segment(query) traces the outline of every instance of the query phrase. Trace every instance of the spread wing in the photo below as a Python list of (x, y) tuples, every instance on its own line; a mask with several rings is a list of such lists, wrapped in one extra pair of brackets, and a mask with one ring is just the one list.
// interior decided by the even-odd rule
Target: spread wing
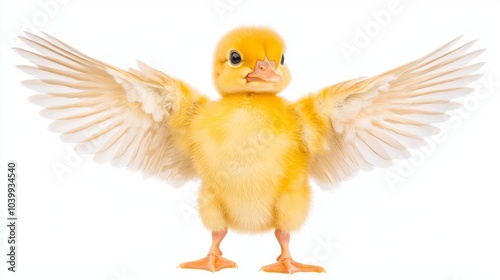
[(22, 83), (40, 93), (31, 97), (31, 101), (45, 108), (41, 111), (41, 115), (54, 120), (49, 127), (51, 131), (60, 133), (63, 141), (77, 144), (76, 148), (83, 152), (95, 154), (94, 159), (100, 162), (111, 162), (112, 166), (125, 167), (135, 171), (140, 171), (147, 176), (152, 176), (169, 181), (181, 182), (195, 178), (196, 174), (183, 138), (190, 114), (195, 114), (198, 107), (205, 103), (206, 99), (181, 81), (175, 79), (138, 61), (139, 70), (132, 69), (125, 71), (102, 62), (85, 55), (64, 43), (45, 34), (44, 38), (27, 33), (21, 39), (31, 50), (16, 48), (16, 52), (32, 62), (34, 66), (17, 66), (37, 79), (27, 80)]
[(408, 148), (417, 148), (425, 144), (425, 138), (440, 131), (431, 124), (447, 120), (448, 112), (461, 106), (453, 100), (474, 91), (466, 86), (482, 75), (472, 74), (484, 64), (470, 62), (485, 50), (468, 52), (474, 41), (457, 47), (459, 37), (424, 57), (374, 77), (347, 81), (325, 88), (319, 92), (306, 97), (294, 104), (302, 119), (304, 139), (312, 155), (310, 173), (313, 180), (323, 187), (334, 186), (356, 174), (360, 170), (369, 170), (375, 167), (385, 167), (390, 165), (394, 159), (405, 158), (409, 156)]

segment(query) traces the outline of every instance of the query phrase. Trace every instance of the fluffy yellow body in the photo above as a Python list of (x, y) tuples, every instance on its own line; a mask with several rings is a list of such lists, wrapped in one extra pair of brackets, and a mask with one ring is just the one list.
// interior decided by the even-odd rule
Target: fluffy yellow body
[(456, 103), (449, 100), (473, 92), (466, 85), (481, 76), (473, 74), (483, 63), (467, 65), (484, 50), (465, 53), (473, 42), (456, 47), (459, 37), (424, 57), (374, 77), (350, 80), (327, 87), (292, 104), (276, 96), (290, 83), (290, 75), (284, 61), (285, 46), (278, 34), (268, 28), (242, 27), (227, 33), (219, 42), (214, 56), (213, 79), (222, 99), (210, 101), (183, 82), (141, 63), (138, 70), (125, 71), (89, 57), (47, 34), (46, 39), (29, 33), (20, 39), (40, 54), (22, 49), (14, 49), (37, 66), (19, 66), (23, 70), (41, 80), (27, 80), (24, 84), (46, 94), (32, 96), (30, 100), (46, 108), (41, 114), (55, 119), (51, 126), (66, 141), (77, 143), (90, 143), (97, 160), (142, 171), (146, 175), (168, 180), (201, 178), (202, 182), (199, 197), (199, 209), (203, 224), (212, 231), (212, 244), (207, 256), (200, 260), (184, 263), (180, 267), (213, 271), (236, 267), (236, 263), (223, 258), (219, 246), (229, 227), (237, 231), (253, 233), (274, 229), (282, 251), (276, 263), (262, 267), (263, 271), (284, 273), (307, 272), (325, 272), (322, 267), (294, 262), (289, 251), (290, 232), (299, 228), (305, 221), (310, 205), (309, 176), (320, 184), (330, 186), (352, 177), (360, 170), (368, 170), (377, 166), (389, 166), (392, 160), (411, 156), (406, 149), (424, 146), (423, 136), (431, 136), (437, 129), (429, 123), (445, 120), (447, 112), (456, 108)]
[(189, 126), (189, 143), (195, 166), (202, 180), (198, 202), (201, 217), (205, 226), (213, 231), (219, 231), (228, 227), (234, 230), (244, 232), (260, 232), (277, 228), (289, 231), (298, 229), (306, 219), (310, 203), (310, 190), (308, 184), (308, 171), (309, 157), (302, 140), (299, 120), (296, 112), (287, 102), (273, 94), (249, 94), (245, 93), (227, 96), (217, 101), (205, 103), (199, 110)]

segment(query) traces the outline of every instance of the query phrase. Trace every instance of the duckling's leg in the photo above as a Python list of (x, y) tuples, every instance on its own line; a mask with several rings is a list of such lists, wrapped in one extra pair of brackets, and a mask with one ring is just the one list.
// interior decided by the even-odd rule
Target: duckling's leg
[(290, 253), (289, 248), (290, 233), (277, 229), (276, 228), (275, 235), (280, 245), (282, 253), (277, 259), (276, 263), (269, 265), (263, 266), (260, 270), (267, 272), (284, 273), (292, 274), (298, 272), (325, 272), (324, 268), (320, 266), (302, 264), (293, 260)]
[(179, 265), (180, 268), (201, 269), (213, 272), (215, 272), (225, 268), (237, 268), (236, 263), (222, 257), (222, 253), (219, 247), (221, 242), (227, 233), (227, 229), (219, 232), (212, 232), (212, 244), (208, 254), (205, 258), (198, 260), (190, 262), (183, 263)]

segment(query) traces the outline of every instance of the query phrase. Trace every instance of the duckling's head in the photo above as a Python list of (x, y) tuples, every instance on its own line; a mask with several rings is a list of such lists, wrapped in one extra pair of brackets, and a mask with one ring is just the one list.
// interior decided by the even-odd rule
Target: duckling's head
[(233, 30), (226, 34), (220, 41), (216, 49), (213, 69), (214, 81), (217, 89), (222, 96), (226, 96), (237, 93), (266, 93), (277, 94), (289, 84), (290, 79), (290, 75), (285, 63), (284, 58), (285, 46), (283, 41), (277, 33), (271, 29), (262, 27), (242, 27)]

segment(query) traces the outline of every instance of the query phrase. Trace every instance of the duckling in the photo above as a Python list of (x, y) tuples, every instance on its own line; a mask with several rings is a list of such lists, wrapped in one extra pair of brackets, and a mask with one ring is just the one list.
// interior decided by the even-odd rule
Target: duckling
[(324, 272), (324, 267), (299, 263), (292, 258), (289, 247), (290, 233), (301, 228), (307, 218), (311, 203), (310, 178), (321, 187), (328, 189), (355, 175), (358, 171), (387, 166), (395, 159), (409, 157), (408, 149), (423, 146), (425, 137), (437, 132), (432, 124), (446, 119), (446, 113), (458, 107), (453, 100), (473, 91), (466, 86), (481, 75), (472, 74), (483, 65), (471, 63), (483, 50), (468, 52), (473, 42), (457, 46), (460, 37), (421, 58), (370, 78), (360, 78), (338, 83), (291, 102), (278, 95), (289, 84), (291, 77), (285, 61), (285, 43), (274, 30), (264, 27), (239, 27), (223, 36), (216, 48), (213, 63), (213, 81), (222, 98), (212, 101), (184, 82), (139, 62), (138, 69), (123, 70), (90, 57), (46, 34), (39, 36), (27, 33), (21, 39), (32, 51), (20, 47), (14, 50), (36, 66), (18, 66), (36, 79), (24, 81), (25, 85), (41, 93), (29, 99), (43, 108), (41, 115), (54, 120), (48, 129), (61, 134), (62, 141), (84, 145), (96, 160), (140, 172), (149, 177), (156, 177), (178, 186), (189, 180), (202, 179), (198, 199), (199, 213), (204, 226), (212, 232), (212, 243), (206, 258), (180, 264), (180, 268), (203, 269), (213, 272), (237, 267), (236, 263), (223, 257), (220, 245), (229, 230), (251, 234), (274, 230), (281, 252), (276, 262), (262, 267), (261, 271), (284, 273), (307, 272)]

